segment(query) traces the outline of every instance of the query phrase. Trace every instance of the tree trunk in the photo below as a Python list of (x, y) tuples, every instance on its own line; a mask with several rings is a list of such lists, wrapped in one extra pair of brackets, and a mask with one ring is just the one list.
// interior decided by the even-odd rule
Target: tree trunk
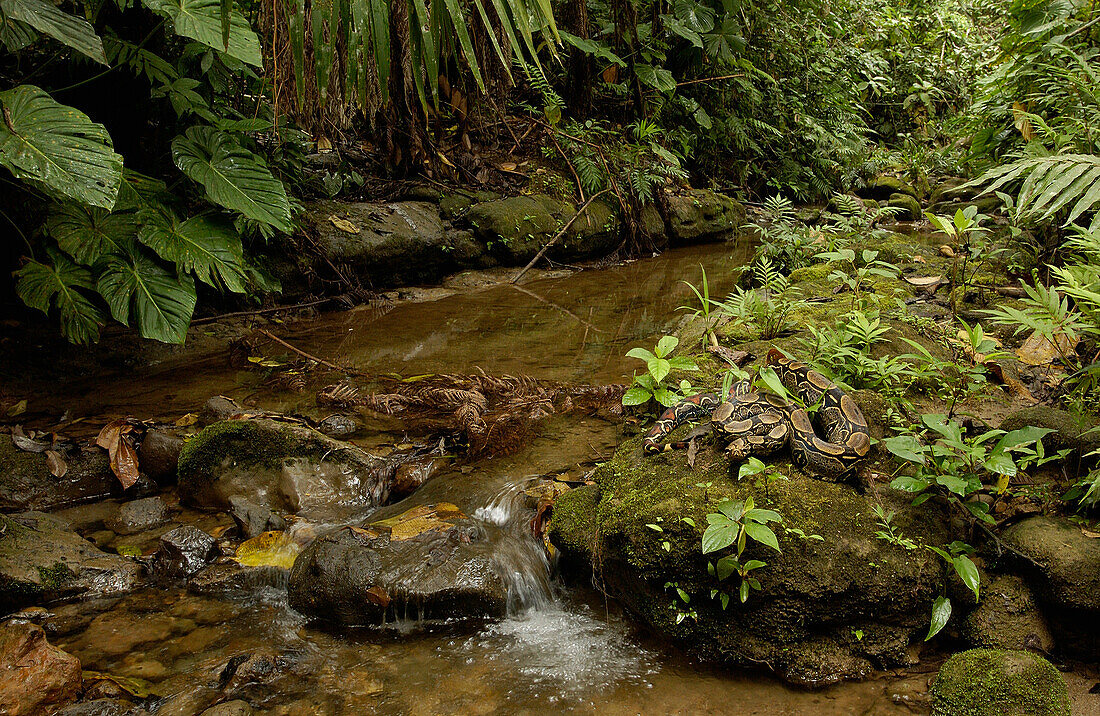
[(390, 91), (391, 103), (388, 111), (385, 131), (386, 145), (392, 169), (399, 174), (411, 174), (420, 170), (426, 155), (425, 147), (428, 143), (426, 118), (423, 113), (417, 92), (413, 73), (421, 70), (413, 65), (409, 21), (409, 8), (406, 0), (397, 0), (391, 3), (390, 24), (390, 40), (391, 58)]
[[(569, 70), (567, 78), (566, 97), (570, 112), (576, 118), (585, 119), (591, 111), (593, 87), (593, 62), (590, 56), (576, 48), (572, 48), (569, 54)], [(571, 0), (565, 5), (562, 20), (569, 32), (583, 39), (589, 39), (587, 0)]]

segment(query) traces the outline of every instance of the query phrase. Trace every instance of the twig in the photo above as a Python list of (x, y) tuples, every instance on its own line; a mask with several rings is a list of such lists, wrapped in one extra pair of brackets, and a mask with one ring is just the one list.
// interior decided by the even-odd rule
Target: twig
[(261, 328), (256, 330), (265, 336), (305, 358), (319, 364), (335, 370), (362, 377), (367, 375), (352, 368), (340, 366), (326, 360), (317, 357), (305, 352), (273, 334), (265, 329)]
[(582, 202), (585, 200), (583, 185), (575, 168), (562, 148), (554, 135), (552, 130), (549, 135), (556, 149), (562, 157), (565, 164), (569, 169), (573, 175), (576, 184), (579, 197)]
[(575, 215), (570, 219), (554, 237), (550, 239), (522, 270), (509, 282), (515, 285), (523, 275), (537, 263), (546, 253), (568, 230), (572, 225), (587, 209), (592, 202), (598, 197), (611, 191), (610, 189), (605, 189), (590, 197), (577, 211)]
[(298, 304), (246, 311), (241, 311), (226, 313), (198, 319), (192, 321), (190, 325), (199, 325), (214, 322), (226, 318), (259, 315), (275, 312), (293, 310), (315, 306), (334, 300), (334, 296)]
[(743, 77), (743, 73), (704, 78), (680, 82), (675, 85), (678, 87), (700, 83), (734, 78)]
[(523, 287), (513, 284), (510, 285), (518, 291), (562, 312), (574, 319), (586, 327), (586, 330), (590, 329), (598, 333), (603, 333), (604, 331), (565, 308), (544, 298), (533, 292)]

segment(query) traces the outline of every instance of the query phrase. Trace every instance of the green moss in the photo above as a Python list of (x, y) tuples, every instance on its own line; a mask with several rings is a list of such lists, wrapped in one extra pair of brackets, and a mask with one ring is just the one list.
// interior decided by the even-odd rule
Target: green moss
[(51, 592), (59, 590), (76, 575), (68, 566), (61, 562), (57, 562), (49, 567), (38, 567), (41, 587), (41, 591)]
[(1031, 652), (976, 649), (953, 655), (942, 667), (932, 688), (933, 703), (932, 716), (1070, 716), (1070, 705), (1066, 685), (1062, 676), (1047, 660)]
[(826, 261), (808, 266), (796, 269), (790, 273), (789, 279), (792, 284), (810, 284), (819, 285), (825, 282), (832, 269)]
[(228, 457), (247, 464), (275, 465), (288, 454), (300, 454), (304, 451), (309, 452), (308, 441), (294, 435), (289, 428), (282, 430), (273, 429), (265, 423), (248, 420), (231, 420), (215, 423), (194, 436), (186, 442), (180, 452), (178, 473), (181, 477), (190, 475), (209, 474)]
[(591, 563), (598, 535), (596, 527), (596, 517), (597, 507), (600, 497), (600, 489), (598, 485), (584, 485), (562, 495), (555, 501), (550, 526), (551, 539), (567, 557), (581, 560)]

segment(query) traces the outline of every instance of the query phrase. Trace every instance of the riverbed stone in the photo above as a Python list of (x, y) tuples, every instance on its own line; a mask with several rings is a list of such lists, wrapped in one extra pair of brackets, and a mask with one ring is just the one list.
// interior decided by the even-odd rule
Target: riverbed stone
[(136, 588), (143, 583), (142, 565), (126, 557), (104, 553), (69, 529), (67, 524), (55, 517), (41, 512), (25, 512), (0, 517), (0, 614), (28, 605), (63, 598), (88, 597), (122, 593)]
[(1025, 651), (1012, 651), (988, 649), (976, 649), (952, 655), (943, 665), (932, 687), (932, 716), (1070, 716), (1070, 705), (1066, 683), (1057, 669), (1041, 656)]
[(81, 665), (76, 657), (50, 644), (43, 629), (37, 625), (12, 619), (0, 625), (0, 712), (12, 716), (33, 716), (48, 713), (76, 699), (81, 686)]
[(283, 531), (286, 526), (286, 520), (273, 512), (266, 506), (257, 504), (245, 497), (238, 495), (233, 495), (228, 498), (230, 514), (236, 524), (238, 533), (242, 539), (250, 539), (259, 535), (266, 531)]
[(109, 698), (99, 698), (69, 705), (54, 713), (53, 716), (123, 716), (132, 712), (133, 706), (129, 701), (123, 699)]
[(184, 443), (183, 439), (177, 435), (161, 428), (150, 428), (146, 433), (139, 448), (139, 463), (142, 471), (158, 483), (163, 484), (169, 484), (175, 481), (179, 455)]
[(1033, 586), (1060, 650), (1081, 659), (1094, 659), (1100, 656), (1100, 540), (1085, 535), (1079, 526), (1064, 517), (1036, 516), (1021, 521), (1006, 529), (1001, 536), (1005, 544), (1028, 557), (1030, 561), (1018, 560), (1018, 566)]
[(244, 412), (244, 408), (237, 403), (237, 401), (227, 396), (217, 395), (210, 398), (205, 402), (198, 415), (199, 425), (206, 426), (222, 421), (228, 420)]
[(904, 194), (919, 199), (919, 193), (911, 184), (900, 178), (886, 175), (882, 175), (875, 178), (868, 183), (866, 187), (856, 192), (863, 197), (878, 200), (884, 200), (895, 194)]
[(667, 224), (670, 245), (677, 246), (725, 239), (745, 223), (746, 214), (744, 206), (732, 198), (709, 189), (692, 189), (676, 193), (666, 193), (666, 204), (668, 211)]
[(159, 546), (152, 559), (152, 571), (158, 580), (167, 581), (189, 577), (211, 562), (219, 556), (220, 551), (213, 537), (193, 525), (184, 525), (161, 536)]
[(1037, 600), (1031, 589), (1023, 579), (1014, 575), (1000, 575), (982, 590), (982, 599), (975, 609), (966, 616), (960, 630), (962, 637), (971, 645), (977, 647), (1013, 650), (1031, 650), (1049, 654), (1054, 651), (1055, 643)]
[(297, 559), (290, 573), (288, 593), (291, 606), (308, 616), (346, 626), (379, 625), (392, 618), (449, 619), (499, 617), (505, 615), (508, 594), (507, 577), (501, 564), (494, 560), (484, 525), (463, 515), (448, 518), (446, 528), (430, 529), (408, 538), (390, 539), (397, 534), (375, 523), (363, 522), (358, 528), (345, 528), (316, 539)]
[(243, 566), (233, 562), (211, 564), (201, 569), (188, 580), (188, 588), (192, 593), (226, 597), (238, 597), (248, 595), (266, 587), (282, 590), (286, 588), (289, 570), (274, 566)]
[(43, 510), (82, 503), (122, 493), (121, 485), (112, 472), (106, 451), (92, 446), (84, 447), (70, 444), (61, 448), (58, 452), (66, 464), (66, 472), (59, 478), (51, 473), (45, 454), (25, 451), (16, 447), (9, 436), (0, 434), (0, 511)]
[(921, 205), (918, 199), (908, 194), (899, 193), (891, 194), (885, 205), (902, 210), (896, 217), (900, 220), (917, 220), (921, 219), (923, 215)]
[(251, 716), (253, 710), (251, 706), (248, 702), (241, 700), (234, 700), (218, 704), (202, 712), (201, 716)]
[(328, 518), (342, 510), (378, 506), (387, 500), (396, 464), (369, 454), (352, 444), (332, 439), (304, 425), (266, 419), (223, 421), (208, 427), (188, 441), (179, 460), (179, 490), (182, 503), (202, 509), (222, 511), (230, 508), (229, 497), (238, 496), (273, 511)]
[[(816, 687), (912, 662), (909, 643), (921, 640), (926, 632), (929, 608), (944, 581), (944, 565), (927, 550), (909, 550), (876, 537), (875, 503), (896, 512), (893, 524), (900, 533), (930, 545), (951, 542), (945, 515), (911, 509), (905, 497), (891, 490), (880, 491), (878, 498), (861, 494), (850, 486), (814, 479), (791, 468), (790, 477), (766, 484), (731, 477), (729, 459), (709, 447), (697, 454), (693, 470), (682, 452), (643, 455), (640, 437), (625, 442), (611, 460), (598, 467), (593, 477), (599, 488), (587, 487), (565, 493), (554, 504), (550, 536), (566, 561), (594, 566), (602, 586), (650, 628), (680, 643), (705, 660), (730, 665), (767, 666), (790, 682)], [(719, 583), (707, 565), (725, 552), (705, 556), (701, 551), (702, 530), (721, 499), (744, 500), (751, 496), (759, 507), (778, 510), (785, 522), (775, 529), (781, 554), (751, 539), (742, 561), (758, 559), (767, 564), (753, 573), (763, 589), (753, 590), (743, 605), (737, 596), (740, 583), (736, 574)], [(731, 595), (727, 609), (709, 595), (714, 588)], [(698, 615), (677, 621), (678, 612), (688, 607)], [(670, 583), (690, 596), (686, 607)]]
[(345, 265), (377, 287), (436, 281), (457, 267), (447, 248), (446, 229), (437, 205), (422, 201), (407, 201), (383, 203), (369, 202), (345, 202), (324, 200), (307, 204), (306, 216), (316, 236), (317, 245), (324, 257), (334, 265)]
[(127, 502), (120, 505), (116, 513), (104, 521), (104, 526), (117, 534), (124, 535), (136, 534), (159, 526), (168, 521), (168, 507), (160, 496), (156, 496)]

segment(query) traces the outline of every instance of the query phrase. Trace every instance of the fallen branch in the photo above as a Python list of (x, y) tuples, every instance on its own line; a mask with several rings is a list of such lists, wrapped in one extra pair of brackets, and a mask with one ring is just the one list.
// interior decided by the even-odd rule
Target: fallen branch
[(365, 374), (354, 369), (338, 365), (318, 357), (312, 355), (294, 346), (288, 342), (276, 336), (265, 329), (261, 328), (256, 330), (267, 337), (301, 356), (318, 364), (323, 365), (331, 369), (366, 378)]
[(259, 315), (276, 312), (294, 310), (315, 306), (334, 300), (334, 297), (327, 297), (322, 299), (291, 305), (274, 307), (254, 310), (231, 312), (198, 319), (192, 321), (190, 325), (199, 325), (214, 322), (226, 318)]
[(609, 189), (605, 189), (588, 198), (575, 214), (550, 241), (545, 244), (542, 248), (531, 260), (510, 282), (513, 285), (517, 283), (523, 275), (535, 265), (546, 253), (568, 230), (577, 219), (583, 214), (594, 200), (602, 195), (612, 191)]

